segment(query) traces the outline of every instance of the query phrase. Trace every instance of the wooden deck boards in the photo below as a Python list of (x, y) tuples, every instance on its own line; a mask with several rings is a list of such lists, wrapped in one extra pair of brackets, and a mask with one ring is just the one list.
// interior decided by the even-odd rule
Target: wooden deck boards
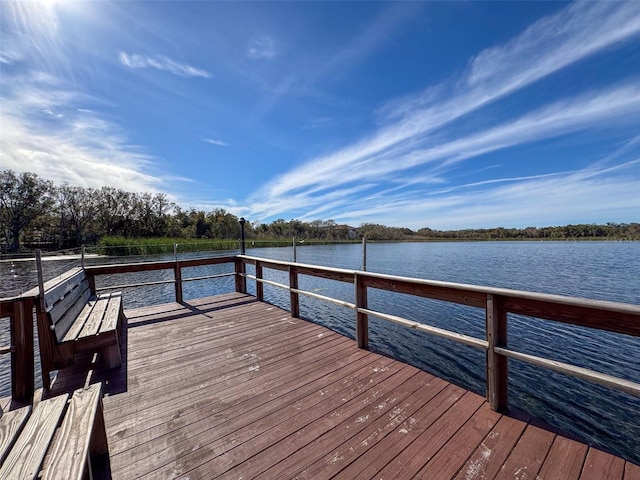
[(287, 312), (239, 293), (125, 312), (128, 319), (123, 367), (107, 375), (94, 375), (95, 379), (106, 380), (104, 410), (114, 479), (309, 478), (395, 478), (462, 479), (498, 478), (639, 479), (638, 466), (513, 417), (492, 412), (482, 397), (400, 362), (355, 347), (355, 342), (317, 325), (292, 318)]

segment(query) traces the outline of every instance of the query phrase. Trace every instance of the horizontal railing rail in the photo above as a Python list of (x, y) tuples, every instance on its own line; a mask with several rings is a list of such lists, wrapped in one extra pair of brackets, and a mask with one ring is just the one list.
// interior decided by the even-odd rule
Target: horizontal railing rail
[[(181, 260), (174, 260), (155, 262), (147, 262), (85, 266), (84, 268), (92, 291), (114, 290), (126, 288), (144, 287), (167, 284), (175, 284), (175, 299), (177, 303), (183, 301), (183, 283), (233, 276), (237, 276), (237, 272), (196, 277), (182, 278), (182, 269), (193, 267), (232, 263), (239, 265), (235, 256), (222, 256), (216, 257)], [(97, 287), (94, 279), (98, 276), (153, 271), (172, 270), (174, 274), (173, 280), (163, 280), (147, 282), (130, 283)]]
[[(354, 310), (356, 317), (356, 342), (362, 348), (368, 348), (368, 317), (372, 316), (423, 332), (439, 336), (486, 351), (486, 364), (487, 398), (493, 410), (505, 410), (508, 405), (508, 359), (514, 359), (553, 370), (594, 383), (640, 396), (640, 383), (631, 381), (585, 368), (509, 349), (507, 332), (508, 314), (520, 315), (634, 336), (640, 336), (640, 306), (629, 304), (498, 288), (420, 279), (368, 272), (273, 260), (244, 255), (239, 255), (240, 261), (255, 266), (255, 275), (246, 274), (243, 267), (239, 275), (256, 282), (256, 295), (259, 300), (264, 300), (263, 284), (267, 284), (288, 290), (290, 294), (290, 311), (294, 317), (299, 317), (299, 295), (307, 296)], [(387, 313), (376, 311), (368, 308), (368, 288), (410, 295), (480, 308), (485, 310), (485, 339), (478, 338), (410, 320)], [(315, 277), (353, 284), (355, 302), (350, 302), (303, 290), (298, 287), (298, 279), (300, 275)], [(289, 285), (263, 279), (264, 268), (288, 272)]]

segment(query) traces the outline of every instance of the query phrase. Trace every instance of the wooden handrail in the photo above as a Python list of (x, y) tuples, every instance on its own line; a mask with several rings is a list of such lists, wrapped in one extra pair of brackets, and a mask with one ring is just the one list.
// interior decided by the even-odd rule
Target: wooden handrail
[[(182, 278), (182, 268), (230, 263), (237, 263), (236, 256), (223, 256), (221, 257), (216, 257), (182, 260), (175, 260), (155, 262), (142, 262), (134, 263), (85, 266), (84, 269), (87, 275), (92, 291), (97, 291), (128, 288), (158, 285), (163, 284), (174, 284), (175, 290), (175, 301), (179, 303), (183, 301), (182, 287), (184, 282), (189, 281), (203, 280), (213, 278), (218, 278), (219, 275), (196, 277), (198, 278)], [(172, 270), (174, 274), (174, 279), (150, 282), (143, 282), (131, 284), (123, 284), (106, 287), (96, 287), (95, 280), (96, 276), (149, 271), (157, 271), (159, 270)]]
[[(261, 300), (263, 296), (262, 284), (265, 283), (288, 289), (290, 293), (291, 313), (293, 317), (299, 316), (299, 295), (305, 295), (356, 310), (356, 340), (359, 347), (368, 348), (368, 315), (373, 316), (428, 333), (444, 337), (473, 347), (485, 349), (487, 353), (486, 364), (487, 399), (493, 410), (502, 411), (508, 407), (508, 359), (513, 358), (546, 368), (552, 369), (585, 380), (640, 396), (640, 384), (591, 370), (508, 349), (508, 336), (507, 329), (509, 313), (521, 315), (635, 336), (640, 336), (640, 306), (629, 304), (557, 295), (421, 279), (274, 260), (244, 255), (238, 255), (242, 262), (254, 265), (256, 269), (256, 276), (241, 274), (244, 278), (254, 279)], [(484, 340), (372, 310), (367, 308), (367, 288), (372, 288), (449, 302), (484, 309), (486, 321)], [(298, 289), (298, 275), (304, 275), (355, 284), (355, 304)], [(289, 272), (289, 286), (262, 279), (264, 267)]]

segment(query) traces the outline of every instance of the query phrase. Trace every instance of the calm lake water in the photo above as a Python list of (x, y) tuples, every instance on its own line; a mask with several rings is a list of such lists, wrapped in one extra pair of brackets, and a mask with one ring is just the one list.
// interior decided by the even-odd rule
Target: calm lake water
[[(640, 242), (476, 242), (470, 243), (396, 243), (367, 245), (367, 271), (398, 275), (640, 304)], [(575, 434), (588, 442), (640, 463), (640, 398), (587, 383), (564, 375), (510, 360), (510, 404), (561, 429)], [(509, 345), (517, 350), (585, 367), (640, 382), (640, 338), (597, 331), (557, 323), (509, 315)], [(485, 394), (485, 355), (483, 351), (370, 318), (370, 344), (372, 349), (401, 359), (479, 393)], [(369, 305), (372, 309), (481, 338), (484, 334), (484, 310), (374, 290), (369, 292)], [(299, 246), (296, 253), (298, 262), (360, 270), (362, 259), (362, 246), (343, 245)], [(301, 296), (301, 315), (353, 338), (355, 333), (354, 313), (350, 310)], [(32, 260), (1, 263), (2, 297), (35, 283), (35, 271)], [(124, 290), (125, 309), (173, 300), (173, 285)], [(300, 277), (300, 288), (353, 302), (353, 285), (306, 277)], [(184, 283), (184, 295), (187, 299), (234, 291), (233, 278)], [(113, 276), (99, 280), (99, 286), (172, 278), (172, 271)], [(249, 249), (246, 254), (290, 261), (293, 252), (290, 248)], [(231, 272), (232, 264), (184, 269), (183, 278)], [(45, 261), (46, 276), (53, 276), (80, 263), (77, 258)], [(265, 284), (265, 300), (288, 309), (288, 292)], [(1, 358), (0, 397), (8, 392), (8, 355)], [(143, 258), (87, 259), (87, 263), (159, 260), (162, 256)], [(284, 272), (265, 270), (265, 278), (287, 284)], [(7, 344), (6, 323), (0, 333), (0, 344)], [(255, 285), (249, 280), (249, 292), (255, 293)], [(181, 253), (180, 258), (194, 256)]]

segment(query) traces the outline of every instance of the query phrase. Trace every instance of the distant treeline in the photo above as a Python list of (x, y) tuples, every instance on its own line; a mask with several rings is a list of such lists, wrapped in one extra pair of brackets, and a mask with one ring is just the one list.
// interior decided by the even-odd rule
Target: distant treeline
[[(240, 235), (239, 218), (219, 207), (210, 211), (182, 208), (169, 200), (164, 193), (133, 193), (111, 187), (97, 189), (55, 184), (32, 173), (17, 173), (10, 170), (0, 171), (0, 222), (2, 230), (0, 245), (4, 252), (16, 252), (25, 247), (37, 246), (55, 249), (73, 248), (82, 245), (101, 245), (108, 248), (119, 242), (128, 242), (132, 239), (164, 239), (163, 243), (187, 239), (212, 240), (237, 240)], [(357, 241), (363, 236), (372, 241), (484, 240), (569, 239), (611, 239), (640, 240), (640, 223), (595, 225), (590, 224), (544, 227), (475, 229), (444, 231), (423, 228), (416, 230), (366, 223), (357, 227), (339, 224), (332, 220), (303, 221), (278, 219), (270, 223), (250, 222), (245, 223), (246, 238), (259, 245), (269, 241), (291, 240), (294, 236), (300, 241)], [(215, 245), (236, 245), (224, 241)]]

